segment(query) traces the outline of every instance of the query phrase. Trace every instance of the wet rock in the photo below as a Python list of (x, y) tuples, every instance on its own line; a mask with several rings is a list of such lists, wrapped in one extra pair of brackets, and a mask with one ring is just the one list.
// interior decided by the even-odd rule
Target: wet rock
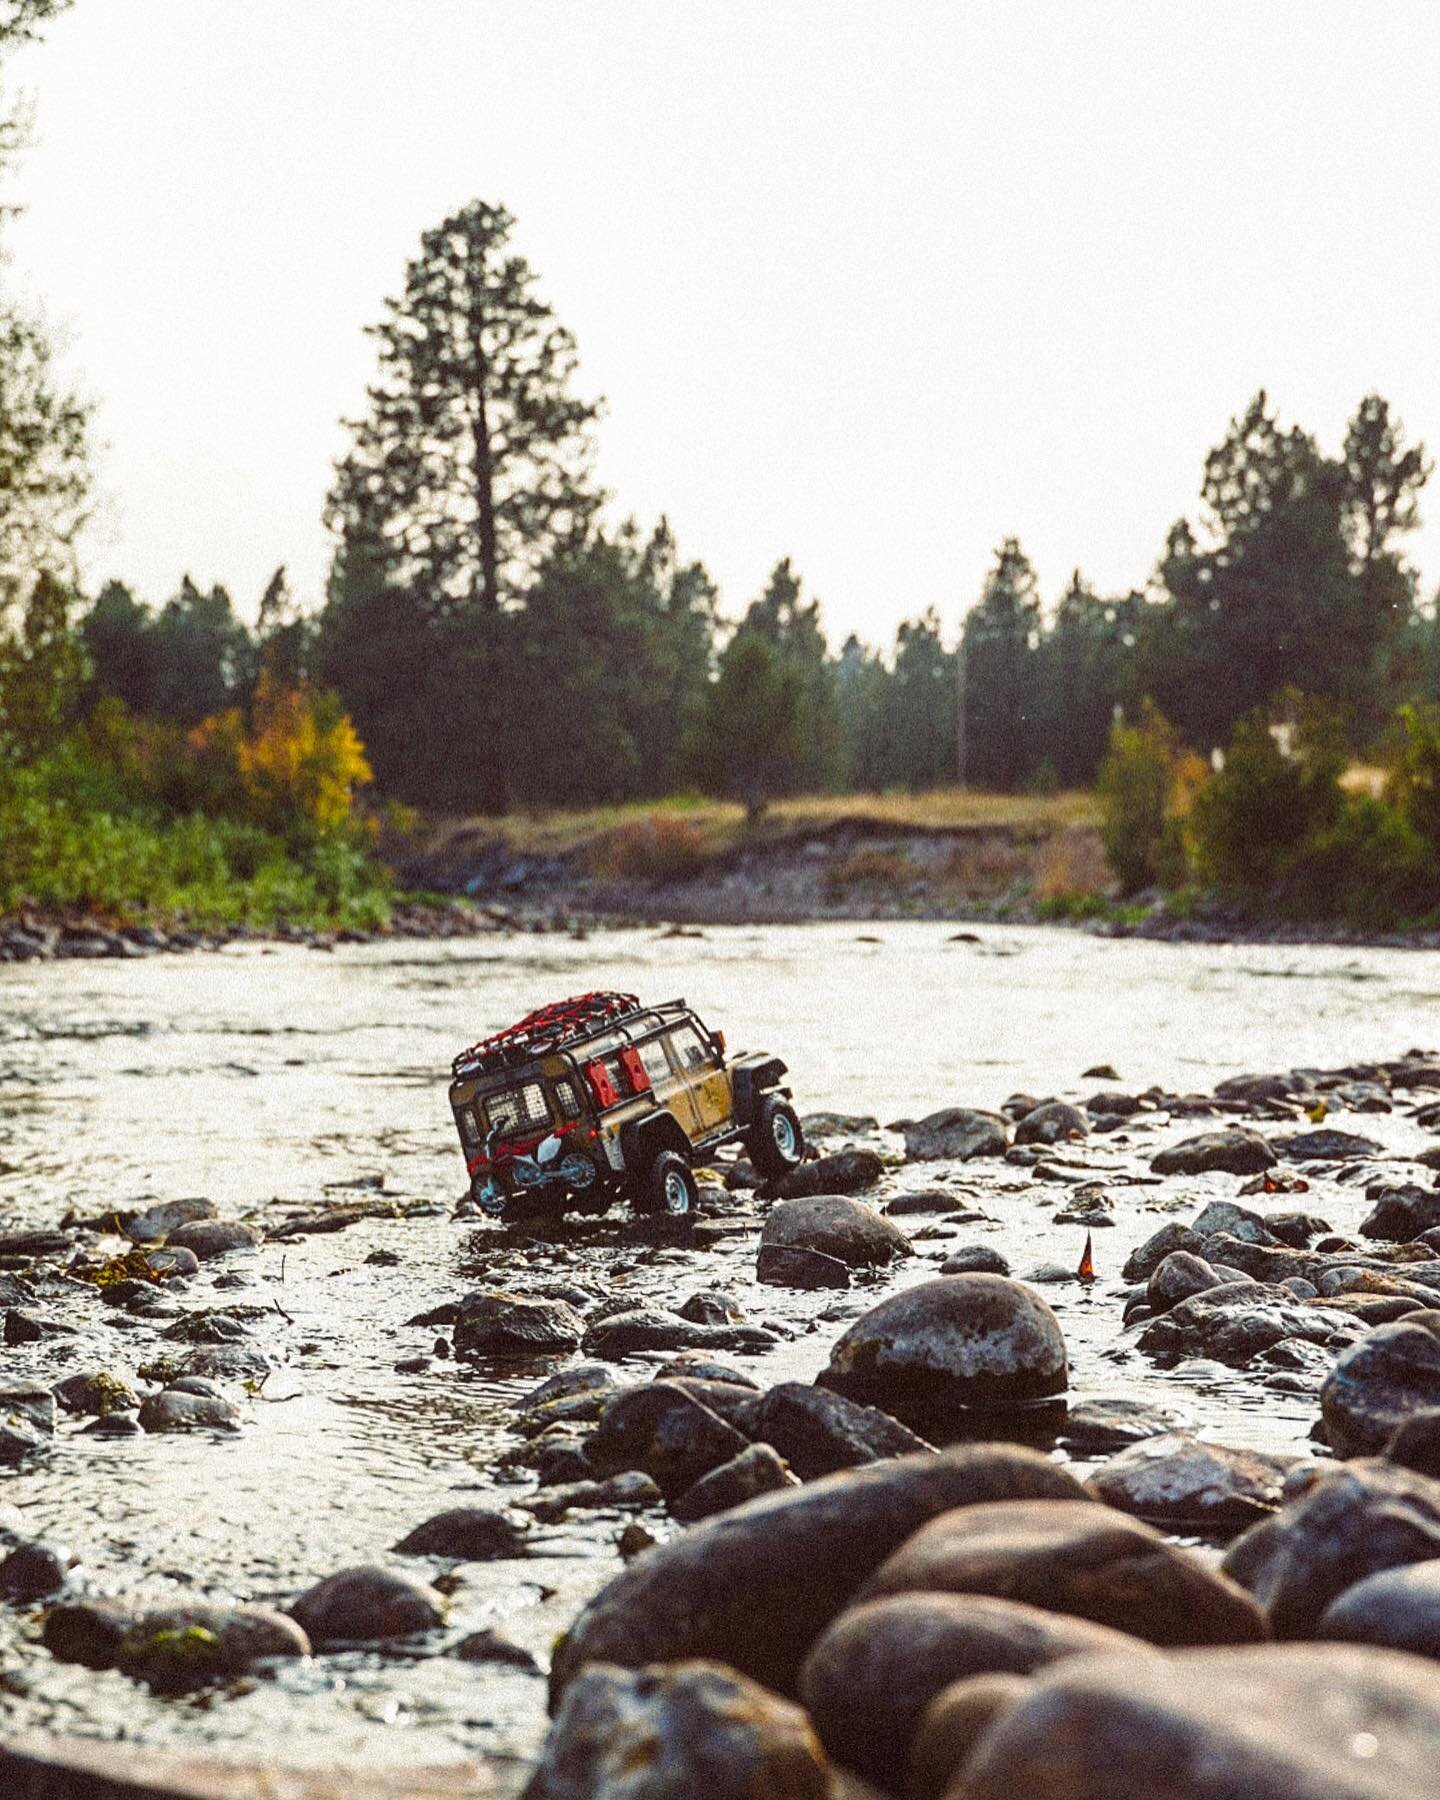
[(1200, 1257), (1181, 1251), (1169, 1255), (1151, 1275), (1147, 1287), (1147, 1302), (1155, 1314), (1162, 1313), (1191, 1296), (1222, 1285), (1222, 1279), (1210, 1264)]
[(470, 1293), (461, 1302), (454, 1329), (455, 1354), (470, 1357), (503, 1357), (565, 1354), (579, 1348), (585, 1333), (584, 1321), (572, 1307), (562, 1301), (526, 1297), (507, 1291)]
[(750, 1444), (731, 1460), (703, 1476), (692, 1486), (671, 1502), (671, 1511), (678, 1520), (689, 1523), (729, 1510), (762, 1494), (796, 1486), (799, 1482), (778, 1453), (767, 1443)]
[(1191, 1421), (1179, 1409), (1124, 1397), (1102, 1397), (1071, 1404), (1058, 1441), (1072, 1456), (1085, 1457), (1112, 1452), (1186, 1427)]
[(1378, 1186), (1367, 1191), (1367, 1198), (1375, 1203), (1359, 1228), (1361, 1235), (1367, 1238), (1399, 1242), (1409, 1242), (1440, 1226), (1440, 1191), (1422, 1188), (1412, 1183), (1398, 1186)]
[(95, 1671), (115, 1667), (122, 1644), (134, 1621), (132, 1615), (115, 1604), (101, 1601), (81, 1601), (53, 1606), (46, 1613), (41, 1640), (56, 1660), (79, 1664)]
[(1075, 1106), (1057, 1100), (1043, 1103), (1026, 1113), (1017, 1124), (1015, 1138), (1016, 1144), (1041, 1144), (1050, 1145), (1087, 1137), (1089, 1133), (1089, 1122), (1085, 1113)]
[(211, 1201), (200, 1197), (156, 1204), (137, 1212), (120, 1215), (122, 1229), (133, 1242), (146, 1244), (159, 1242), (184, 1225), (198, 1221), (216, 1219), (216, 1208)]
[(1251, 1595), (1169, 1541), (1150, 1526), (1094, 1501), (1020, 1500), (964, 1508), (932, 1520), (896, 1551), (863, 1585), (858, 1600), (905, 1592), (975, 1593), (1025, 1603), (1109, 1626), (1162, 1646), (1255, 1642), (1269, 1636), (1265, 1616)]
[(1246, 1127), (1231, 1127), (1196, 1135), (1158, 1153), (1151, 1161), (1151, 1169), (1158, 1174), (1193, 1175), (1217, 1171), (1241, 1175), (1257, 1173), (1274, 1165), (1277, 1160), (1275, 1152), (1262, 1135)]
[(904, 1791), (910, 1800), (944, 1800), (954, 1777), (965, 1767), (988, 1726), (1029, 1692), (1031, 1679), (1011, 1674), (994, 1673), (966, 1678), (945, 1688), (927, 1708), (913, 1734)]
[(1007, 1260), (1001, 1253), (990, 1246), (981, 1244), (958, 1247), (949, 1253), (941, 1265), (940, 1273), (944, 1276), (972, 1273), (989, 1273), (1005, 1276), (1010, 1275), (1010, 1266)]
[(1119, 1081), (1121, 1078), (1117, 1069), (1111, 1063), (1099, 1063), (1089, 1067), (1082, 1072), (1081, 1079), (1088, 1080), (1100, 1080)]
[(1190, 1530), (1212, 1535), (1230, 1535), (1270, 1516), (1280, 1505), (1285, 1472), (1300, 1459), (1205, 1443), (1186, 1433), (1172, 1433), (1130, 1446), (1103, 1464), (1086, 1483), (1093, 1493), (1110, 1506), (1170, 1530)]
[(1222, 1566), (1225, 1572), (1255, 1595), (1267, 1612), (1276, 1635), (1285, 1639), (1312, 1635), (1324, 1610), (1334, 1598), (1356, 1582), (1381, 1570), (1440, 1557), (1440, 1482), (1381, 1459), (1358, 1459), (1344, 1464), (1319, 1468), (1311, 1484), (1289, 1501), (1275, 1517), (1251, 1528), (1229, 1548)]
[(931, 1188), (894, 1196), (885, 1204), (884, 1211), (888, 1216), (897, 1217), (954, 1213), (961, 1209), (962, 1201), (953, 1191), (941, 1188)]
[(1440, 1338), (1421, 1326), (1403, 1321), (1379, 1326), (1340, 1354), (1321, 1391), (1321, 1406), (1328, 1443), (1340, 1457), (1377, 1455), (1408, 1417), (1440, 1404)]
[(33, 1258), (64, 1255), (72, 1248), (72, 1239), (66, 1232), (46, 1229), (0, 1233), (0, 1257), (16, 1257)]
[(142, 1429), (135, 1414), (127, 1412), (112, 1412), (97, 1417), (83, 1428), (83, 1435), (107, 1438), (121, 1438), (142, 1435)]
[(1332, 1129), (1320, 1129), (1275, 1139), (1275, 1147), (1286, 1160), (1297, 1162), (1313, 1160), (1322, 1161), (1339, 1161), (1379, 1155), (1383, 1147), (1373, 1140), (1354, 1134)]
[(771, 1445), (802, 1480), (810, 1480), (841, 1470), (890, 1457), (918, 1453), (931, 1447), (889, 1415), (872, 1407), (857, 1404), (822, 1388), (794, 1382), (780, 1384), (765, 1394), (754, 1413), (750, 1430), (756, 1441)]
[(194, 1221), (179, 1227), (168, 1234), (165, 1246), (166, 1250), (181, 1249), (191, 1252), (201, 1263), (240, 1249), (256, 1248), (263, 1240), (263, 1235), (256, 1227), (236, 1221)]
[(531, 1674), (539, 1675), (543, 1673), (540, 1665), (531, 1652), (499, 1632), (486, 1628), (469, 1634), (454, 1645), (450, 1653), (457, 1659), (468, 1663), (497, 1665), (518, 1669)]
[(199, 1260), (192, 1251), (178, 1246), (172, 1247), (166, 1245), (146, 1251), (146, 1262), (153, 1278), (163, 1281), (185, 1281), (199, 1272)]
[(745, 1352), (769, 1349), (776, 1341), (774, 1333), (754, 1325), (706, 1326), (693, 1324), (656, 1307), (642, 1306), (593, 1323), (585, 1330), (582, 1347), (587, 1354), (618, 1359), (638, 1352), (702, 1348)]
[(139, 1397), (123, 1379), (107, 1371), (71, 1375), (57, 1383), (53, 1390), (57, 1402), (66, 1411), (100, 1417), (115, 1412), (130, 1412), (140, 1407)]
[(895, 1224), (862, 1202), (834, 1195), (782, 1200), (770, 1210), (762, 1230), (761, 1245), (808, 1249), (838, 1260), (852, 1267), (882, 1266), (913, 1253), (908, 1238)]
[(1140, 1348), (1163, 1359), (1203, 1356), (1237, 1367), (1284, 1338), (1294, 1338), (1317, 1343), (1338, 1351), (1361, 1335), (1364, 1326), (1348, 1312), (1299, 1301), (1284, 1290), (1247, 1281), (1224, 1284), (1180, 1302), (1164, 1315), (1146, 1324), (1139, 1337)]
[(1168, 1256), (1180, 1251), (1198, 1255), (1203, 1250), (1203, 1239), (1187, 1226), (1172, 1222), (1162, 1227), (1142, 1243), (1127, 1260), (1122, 1271), (1123, 1279), (1128, 1282), (1145, 1281)]
[(906, 1593), (859, 1604), (842, 1614), (819, 1638), (806, 1661), (800, 1679), (800, 1695), (827, 1751), (834, 1759), (891, 1789), (903, 1779), (914, 1734), (928, 1706), (945, 1688), (968, 1676), (996, 1672), (1025, 1675), (1070, 1656), (1120, 1654), (1140, 1660), (1155, 1654), (1151, 1647), (1122, 1633), (1036, 1607), (990, 1597), (941, 1593)]
[(1022, 1092), (1009, 1095), (1001, 1105), (1002, 1114), (1013, 1122), (1019, 1121), (1045, 1103), (1038, 1097)]
[(956, 1107), (938, 1110), (918, 1122), (906, 1122), (903, 1131), (907, 1161), (968, 1160), (979, 1157), (1003, 1155), (1010, 1142), (1010, 1122), (1001, 1114)]
[(591, 1668), (572, 1683), (557, 1714), (540, 1761), (521, 1800), (717, 1800), (760, 1800), (764, 1795), (791, 1800), (827, 1800), (832, 1791), (828, 1765), (808, 1720), (800, 1710), (728, 1668), (698, 1660), (640, 1669)]
[(1259, 1213), (1227, 1201), (1212, 1201), (1205, 1206), (1193, 1222), (1192, 1229), (1202, 1240), (1223, 1233), (1242, 1242), (1273, 1246), (1277, 1241)]
[(526, 1393), (518, 1403), (520, 1410), (525, 1414), (543, 1408), (550, 1402), (573, 1395), (593, 1391), (613, 1390), (618, 1383), (614, 1370), (603, 1364), (590, 1363), (559, 1372), (551, 1376)]
[(664, 1497), (654, 1479), (641, 1471), (630, 1470), (601, 1481), (586, 1480), (560, 1486), (520, 1503), (538, 1519), (545, 1522), (555, 1522), (572, 1511), (641, 1510), (660, 1505)]
[(829, 1195), (851, 1195), (871, 1188), (883, 1173), (884, 1165), (877, 1152), (866, 1149), (846, 1149), (805, 1162), (772, 1184), (773, 1191), (782, 1199)]
[(1440, 1741), (1440, 1695), (1431, 1672), (1413, 1658), (1338, 1645), (1190, 1650), (1164, 1658), (1065, 1662), (1036, 1676), (1028, 1693), (995, 1720), (953, 1789), (954, 1800), (1136, 1800), (1163, 1795), (1166, 1800), (1422, 1800), (1433, 1794), (1435, 1758)]
[(1322, 1639), (1380, 1646), (1440, 1659), (1440, 1561), (1430, 1560), (1392, 1568), (1371, 1576), (1344, 1590), (1326, 1609), (1319, 1623), (1317, 1635)]
[(1216, 1098), (1224, 1100), (1240, 1100), (1250, 1104), (1284, 1102), (1300, 1094), (1312, 1092), (1312, 1081), (1297, 1072), (1284, 1072), (1275, 1074), (1244, 1074), (1222, 1080), (1214, 1090)]
[(1304, 1250), (1315, 1238), (1326, 1235), (1331, 1229), (1325, 1219), (1303, 1212), (1287, 1211), (1263, 1214), (1263, 1221), (1274, 1239), (1285, 1246)]
[(0, 1593), (12, 1601), (22, 1603), (33, 1601), (55, 1592), (63, 1586), (73, 1559), (67, 1550), (36, 1540), (23, 1541), (12, 1548), (0, 1560)]
[(1064, 1394), (1067, 1382), (1066, 1350), (1058, 1322), (1045, 1300), (1017, 1282), (995, 1275), (974, 1274), (942, 1277), (893, 1294), (855, 1322), (836, 1343), (818, 1384), (906, 1420), (945, 1418), (957, 1421), (966, 1409), (1009, 1410)]
[(586, 1445), (587, 1460), (602, 1475), (637, 1469), (651, 1476), (668, 1499), (676, 1497), (709, 1473), (745, 1450), (747, 1439), (678, 1383), (653, 1380), (622, 1391), (608, 1403)]
[(953, 1507), (1004, 1498), (1081, 1498), (1085, 1492), (1071, 1475), (1034, 1452), (998, 1444), (895, 1459), (820, 1479), (797, 1490), (763, 1496), (658, 1546), (620, 1574), (586, 1606), (556, 1650), (551, 1685), (557, 1697), (585, 1664), (601, 1661), (629, 1666), (703, 1655), (728, 1663), (779, 1691), (791, 1691), (809, 1645), (870, 1572), (926, 1520)]
[(849, 1266), (837, 1257), (804, 1247), (776, 1244), (762, 1244), (757, 1253), (756, 1278), (761, 1284), (802, 1290), (845, 1289), (851, 1285)]
[(239, 1431), (243, 1426), (239, 1409), (224, 1397), (199, 1395), (167, 1387), (160, 1393), (149, 1397), (140, 1408), (139, 1423), (144, 1431), (157, 1434), (195, 1430)]
[(55, 1401), (51, 1390), (40, 1382), (0, 1378), (0, 1466), (17, 1464), (46, 1447), (53, 1438), (55, 1427)]
[(702, 1325), (719, 1326), (743, 1322), (745, 1317), (743, 1310), (733, 1295), (715, 1290), (704, 1290), (688, 1297), (677, 1310), (680, 1318)]
[(867, 1114), (846, 1114), (830, 1111), (818, 1111), (802, 1115), (801, 1125), (807, 1139), (860, 1136), (879, 1129), (877, 1117)]
[(122, 1672), (147, 1683), (157, 1692), (175, 1694), (248, 1670), (259, 1661), (309, 1656), (312, 1647), (304, 1629), (292, 1618), (260, 1606), (196, 1604), (164, 1608), (144, 1614), (133, 1622), (119, 1646), (115, 1664)]
[(7, 1311), (4, 1318), (3, 1337), (4, 1344), (11, 1347), (74, 1336), (76, 1328), (58, 1319), (35, 1310), (15, 1308)]
[(1383, 1451), (1385, 1459), (1440, 1480), (1440, 1406), (1415, 1412), (1402, 1419)]
[(658, 1366), (654, 1378), (713, 1383), (729, 1387), (742, 1386), (756, 1393), (761, 1391), (762, 1385), (754, 1376), (733, 1365), (708, 1356), (701, 1350), (687, 1350), (679, 1353)]
[(467, 1561), (489, 1561), (524, 1557), (528, 1522), (496, 1509), (464, 1506), (441, 1511), (413, 1529), (392, 1548), (397, 1554), (434, 1556)]
[(443, 1596), (425, 1582), (375, 1565), (361, 1565), (332, 1574), (306, 1591), (287, 1610), (317, 1647), (344, 1642), (369, 1642), (408, 1636), (431, 1630), (444, 1622), (445, 1604)]

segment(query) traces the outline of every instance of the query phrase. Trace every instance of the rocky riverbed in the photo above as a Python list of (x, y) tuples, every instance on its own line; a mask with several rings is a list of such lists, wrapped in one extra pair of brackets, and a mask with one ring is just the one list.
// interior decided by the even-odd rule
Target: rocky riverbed
[[(1014, 933), (960, 946), (910, 927), (875, 944), (828, 932), (447, 947), (343, 947), (330, 959), (236, 949), (202, 962), (12, 970), (0, 979), (3, 1409), (0, 1419), (0, 1711), (15, 1757), (84, 1757), (18, 1734), (123, 1748), (293, 1768), (439, 1769), (423, 1791), (671, 1794), (1426, 1794), (1440, 1731), (1440, 1614), (1429, 1563), (1439, 1556), (1440, 1060), (1404, 1041), (1428, 1003), (1406, 958), (1264, 960)], [(442, 1091), (449, 1049), (547, 994), (637, 971), (789, 1056), (818, 1157), (772, 1194), (735, 1158), (715, 1165), (695, 1224), (671, 1231), (625, 1216), (496, 1228), (461, 1204)]]

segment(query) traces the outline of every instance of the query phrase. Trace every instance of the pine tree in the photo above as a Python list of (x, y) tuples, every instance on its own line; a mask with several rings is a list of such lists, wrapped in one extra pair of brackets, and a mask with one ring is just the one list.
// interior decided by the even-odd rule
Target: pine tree
[(1006, 788), (1017, 786), (1034, 765), (1037, 721), (1037, 658), (1041, 620), (1035, 573), (1016, 538), (1004, 539), (978, 602), (963, 624), (967, 779), (977, 784)]

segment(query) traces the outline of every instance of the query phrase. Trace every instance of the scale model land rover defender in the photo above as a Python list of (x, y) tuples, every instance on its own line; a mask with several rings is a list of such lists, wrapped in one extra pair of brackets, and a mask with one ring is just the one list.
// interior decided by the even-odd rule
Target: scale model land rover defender
[(727, 1060), (724, 1035), (708, 1029), (682, 999), (647, 1007), (629, 993), (594, 992), (541, 1008), (455, 1057), (450, 1096), (476, 1204), (493, 1217), (574, 1210), (601, 1213), (622, 1194), (640, 1211), (682, 1217), (693, 1212), (699, 1195), (692, 1164), (726, 1143), (741, 1140), (761, 1177), (775, 1179), (796, 1167), (805, 1153), (802, 1129), (783, 1083), (787, 1066), (777, 1057), (755, 1052)]

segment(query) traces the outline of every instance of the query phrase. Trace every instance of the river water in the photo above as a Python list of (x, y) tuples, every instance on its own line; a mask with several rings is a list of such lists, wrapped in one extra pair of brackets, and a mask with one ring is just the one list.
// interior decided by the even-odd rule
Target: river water
[[(0, 1230), (194, 1194), (262, 1224), (326, 1203), (385, 1194), (403, 1215), (245, 1253), (203, 1268), (184, 1305), (255, 1302), (275, 1309), (257, 1340), (278, 1367), (246, 1405), (244, 1434), (96, 1439), (68, 1420), (44, 1462), (0, 1474), (0, 1501), (20, 1506), (28, 1529), (75, 1550), (75, 1589), (140, 1605), (227, 1594), (281, 1605), (325, 1573), (383, 1555), (403, 1532), (443, 1506), (508, 1501), (528, 1491), (499, 1465), (514, 1399), (548, 1370), (395, 1369), (434, 1338), (404, 1321), (477, 1285), (467, 1268), (498, 1234), (449, 1216), (464, 1179), (444, 1093), (454, 1051), (543, 1001), (596, 986), (684, 996), (738, 1048), (773, 1048), (790, 1062), (798, 1106), (896, 1118), (955, 1104), (995, 1107), (1014, 1090), (1079, 1098), (1099, 1085), (1205, 1091), (1231, 1073), (1392, 1057), (1440, 1039), (1440, 963), (1423, 953), (1375, 949), (1174, 946), (1043, 929), (981, 927), (965, 942), (944, 924), (842, 924), (661, 934), (651, 930), (343, 947), (330, 954), (289, 946), (233, 948), (214, 955), (0, 967)], [(289, 1762), (444, 1763), (469, 1754), (523, 1762), (543, 1731), (543, 1683), (534, 1675), (433, 1654), (329, 1657), (201, 1698), (157, 1700), (125, 1678), (54, 1663), (37, 1643), (37, 1612), (0, 1607), (0, 1722)], [(1122, 1333), (1114, 1291), (1126, 1253), (1165, 1220), (1235, 1191), (1233, 1177), (1154, 1185), (1145, 1174), (1153, 1149), (1200, 1127), (1159, 1118), (1080, 1153), (1114, 1200), (1117, 1228), (1096, 1235), (1097, 1287), (1047, 1287), (1071, 1348), (1072, 1392), (1177, 1399), (1209, 1437), (1304, 1452), (1316, 1406), (1214, 1368), (1157, 1372)], [(668, 1304), (718, 1282), (787, 1340), (763, 1356), (734, 1359), (764, 1381), (814, 1376), (836, 1334), (875, 1294), (788, 1294), (753, 1283), (754, 1233), (716, 1252), (630, 1251), (592, 1233), (545, 1249), (518, 1273), (555, 1280), (573, 1275)], [(541, 1658), (583, 1599), (617, 1569), (615, 1517), (574, 1516), (531, 1559), (495, 1565), (406, 1564), (417, 1574), (451, 1576), (453, 1633), (494, 1623)], [(950, 1240), (993, 1242), (1022, 1277), (1044, 1260), (1075, 1265), (1085, 1232), (1050, 1221), (1064, 1189), (1039, 1189), (1025, 1171), (995, 1162), (942, 1173), (988, 1217)], [(157, 1349), (151, 1330), (111, 1316), (70, 1340), (3, 1351), (9, 1376), (134, 1369)], [(1432, 1141), (1400, 1113), (1331, 1120), (1401, 1153)], [(1363, 1201), (1355, 1188), (1322, 1181), (1301, 1204), (1352, 1231)], [(944, 1244), (923, 1239), (896, 1282), (931, 1273)], [(888, 1173), (881, 1195), (932, 1183), (931, 1168)], [(1121, 1083), (1081, 1081), (1095, 1063), (1114, 1064)]]

